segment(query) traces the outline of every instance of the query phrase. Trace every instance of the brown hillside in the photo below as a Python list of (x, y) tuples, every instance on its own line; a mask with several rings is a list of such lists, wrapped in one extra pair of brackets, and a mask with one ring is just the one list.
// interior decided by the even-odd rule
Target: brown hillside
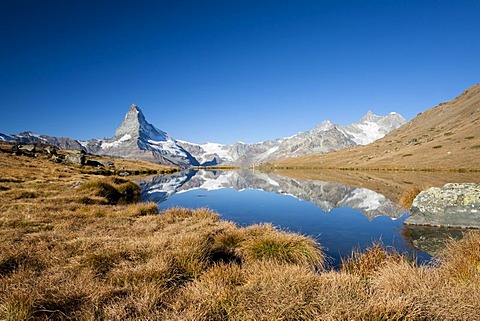
[(427, 169), (446, 170), (458, 169), (480, 170), (480, 83), (466, 90), (456, 98), (446, 103), (441, 103), (437, 106), (417, 115), (414, 119), (389, 134), (383, 138), (365, 146), (354, 147), (326, 154), (286, 159), (275, 163), (279, 167), (299, 167), (377, 169), (402, 169), (423, 170)]

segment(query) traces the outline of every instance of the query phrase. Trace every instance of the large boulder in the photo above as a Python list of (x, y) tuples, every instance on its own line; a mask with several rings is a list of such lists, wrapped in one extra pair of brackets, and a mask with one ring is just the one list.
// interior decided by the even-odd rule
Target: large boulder
[(84, 165), (86, 161), (86, 158), (84, 154), (80, 153), (70, 153), (72, 154), (67, 154), (65, 157), (65, 163), (67, 163), (77, 165)]
[(480, 184), (474, 183), (450, 183), (441, 188), (434, 187), (420, 193), (414, 200), (410, 211), (411, 215), (406, 219), (405, 224), (439, 226), (469, 228), (480, 228)]

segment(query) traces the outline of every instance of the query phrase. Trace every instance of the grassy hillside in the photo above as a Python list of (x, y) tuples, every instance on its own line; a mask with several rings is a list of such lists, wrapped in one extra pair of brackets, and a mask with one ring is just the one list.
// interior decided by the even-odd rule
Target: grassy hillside
[[(470, 234), (461, 242), (452, 242), (434, 266), (418, 266), (405, 257), (374, 244), (366, 253), (357, 253), (337, 271), (329, 269), (320, 245), (307, 237), (277, 230), (269, 224), (240, 228), (230, 222), (220, 220), (218, 215), (208, 210), (171, 209), (158, 216), (156, 204), (137, 204), (139, 188), (125, 179), (111, 176), (106, 177), (86, 172), (80, 167), (54, 163), (45, 159), (0, 153), (0, 295), (0, 320), (316, 320), (473, 320), (480, 314), (480, 234)], [(126, 167), (136, 166), (128, 161)]]
[(480, 170), (480, 84), (476, 84), (449, 102), (443, 103), (420, 114), (412, 120), (383, 138), (368, 145), (350, 148), (322, 155), (293, 158), (283, 160), (276, 163), (277, 167), (297, 167), (378, 169), (451, 170)]

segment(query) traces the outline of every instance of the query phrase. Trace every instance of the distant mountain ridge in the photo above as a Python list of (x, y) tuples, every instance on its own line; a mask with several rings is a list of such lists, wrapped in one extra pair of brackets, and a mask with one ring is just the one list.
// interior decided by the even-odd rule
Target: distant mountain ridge
[(212, 162), (237, 164), (243, 166), (279, 160), (283, 158), (325, 153), (353, 146), (367, 144), (376, 140), (404, 124), (406, 120), (400, 115), (393, 112), (386, 116), (378, 116), (369, 111), (360, 121), (346, 126), (338, 125), (326, 120), (309, 131), (299, 133), (290, 137), (276, 139), (259, 143), (249, 144), (239, 142), (232, 145), (224, 145), (212, 143), (196, 144), (180, 141), (178, 142), (195, 157), (200, 160)]
[(0, 141), (6, 141), (24, 143), (26, 144), (37, 143), (52, 145), (62, 149), (75, 149), (80, 150), (84, 149), (79, 141), (69, 138), (61, 137), (57, 137), (45, 135), (36, 134), (28, 131), (13, 135), (8, 135), (0, 133)]
[(370, 144), (323, 155), (309, 155), (304, 157), (285, 159), (277, 162), (275, 166), (282, 167), (355, 168), (372, 169), (393, 168), (414, 170), (461, 170), (480, 171), (480, 83), (464, 91), (458, 96), (450, 101), (441, 103), (436, 106), (420, 113), (413, 119), (401, 127)]
[(68, 138), (60, 138), (28, 132), (12, 135), (0, 134), (0, 140), (27, 143), (38, 142), (50, 144), (65, 149), (81, 149), (92, 154), (145, 160), (166, 165), (173, 165), (185, 168), (191, 166), (208, 166), (226, 164), (242, 166), (275, 161), (288, 157), (318, 154), (353, 146), (367, 144), (382, 137), (407, 122), (402, 116), (396, 113), (391, 113), (386, 116), (378, 116), (369, 111), (360, 121), (347, 126), (337, 125), (329, 121), (324, 121), (311, 130), (288, 137), (259, 143), (249, 144), (239, 142), (232, 145), (226, 145), (215, 143), (197, 144), (174, 139), (168, 134), (149, 123), (138, 106), (132, 104), (123, 121), (112, 138), (79, 141)]

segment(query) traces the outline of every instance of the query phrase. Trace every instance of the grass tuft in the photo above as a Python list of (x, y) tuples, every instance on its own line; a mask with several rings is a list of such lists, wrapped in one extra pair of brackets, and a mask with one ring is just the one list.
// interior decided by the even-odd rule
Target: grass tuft
[(33, 303), (31, 299), (28, 295), (22, 294), (14, 295), (4, 299), (0, 306), (2, 312), (0, 312), (1, 317), (3, 313), (3, 319), (7, 321), (14, 321), (29, 320), (33, 319), (33, 314), (34, 310)]
[(399, 203), (399, 205), (406, 209), (410, 209), (412, 205), (414, 200), (418, 194), (424, 190), (425, 189), (417, 186), (413, 186), (402, 193)]
[(42, 261), (37, 258), (35, 254), (22, 251), (17, 252), (0, 254), (0, 277), (8, 276), (8, 275), (24, 270), (40, 271), (44, 269), (45, 265)]
[(441, 265), (441, 270), (445, 277), (466, 282), (480, 282), (480, 233), (477, 231), (467, 233), (462, 240), (458, 241), (450, 240), (447, 245), (442, 255), (440, 256), (439, 261)]
[(318, 269), (323, 269), (325, 256), (317, 243), (308, 237), (296, 234), (279, 231), (270, 224), (260, 224), (245, 229), (246, 239), (243, 243), (241, 249), (244, 256), (247, 261), (268, 261), (276, 263), (281, 263), (308, 266)]
[(375, 243), (363, 252), (357, 250), (352, 252), (351, 258), (346, 259), (342, 259), (342, 271), (351, 274), (357, 275), (363, 278), (367, 279), (383, 265), (389, 262), (399, 262), (405, 259), (405, 257), (394, 250), (385, 248), (381, 243)]
[(15, 198), (18, 199), (32, 199), (37, 197), (37, 196), (34, 192), (30, 191), (23, 191)]
[(173, 207), (162, 213), (162, 217), (165, 222), (172, 223), (180, 221), (187, 219), (206, 219), (215, 221), (219, 221), (219, 215), (207, 208), (192, 209)]
[[(140, 197), (140, 187), (132, 182), (117, 178), (106, 178), (108, 179), (92, 180), (87, 182), (82, 185), (82, 190), (88, 192), (94, 196), (104, 198), (106, 203), (111, 204), (131, 204), (139, 201)], [(80, 199), (83, 204), (90, 204), (89, 202), (94, 199), (90, 197), (84, 197)]]

